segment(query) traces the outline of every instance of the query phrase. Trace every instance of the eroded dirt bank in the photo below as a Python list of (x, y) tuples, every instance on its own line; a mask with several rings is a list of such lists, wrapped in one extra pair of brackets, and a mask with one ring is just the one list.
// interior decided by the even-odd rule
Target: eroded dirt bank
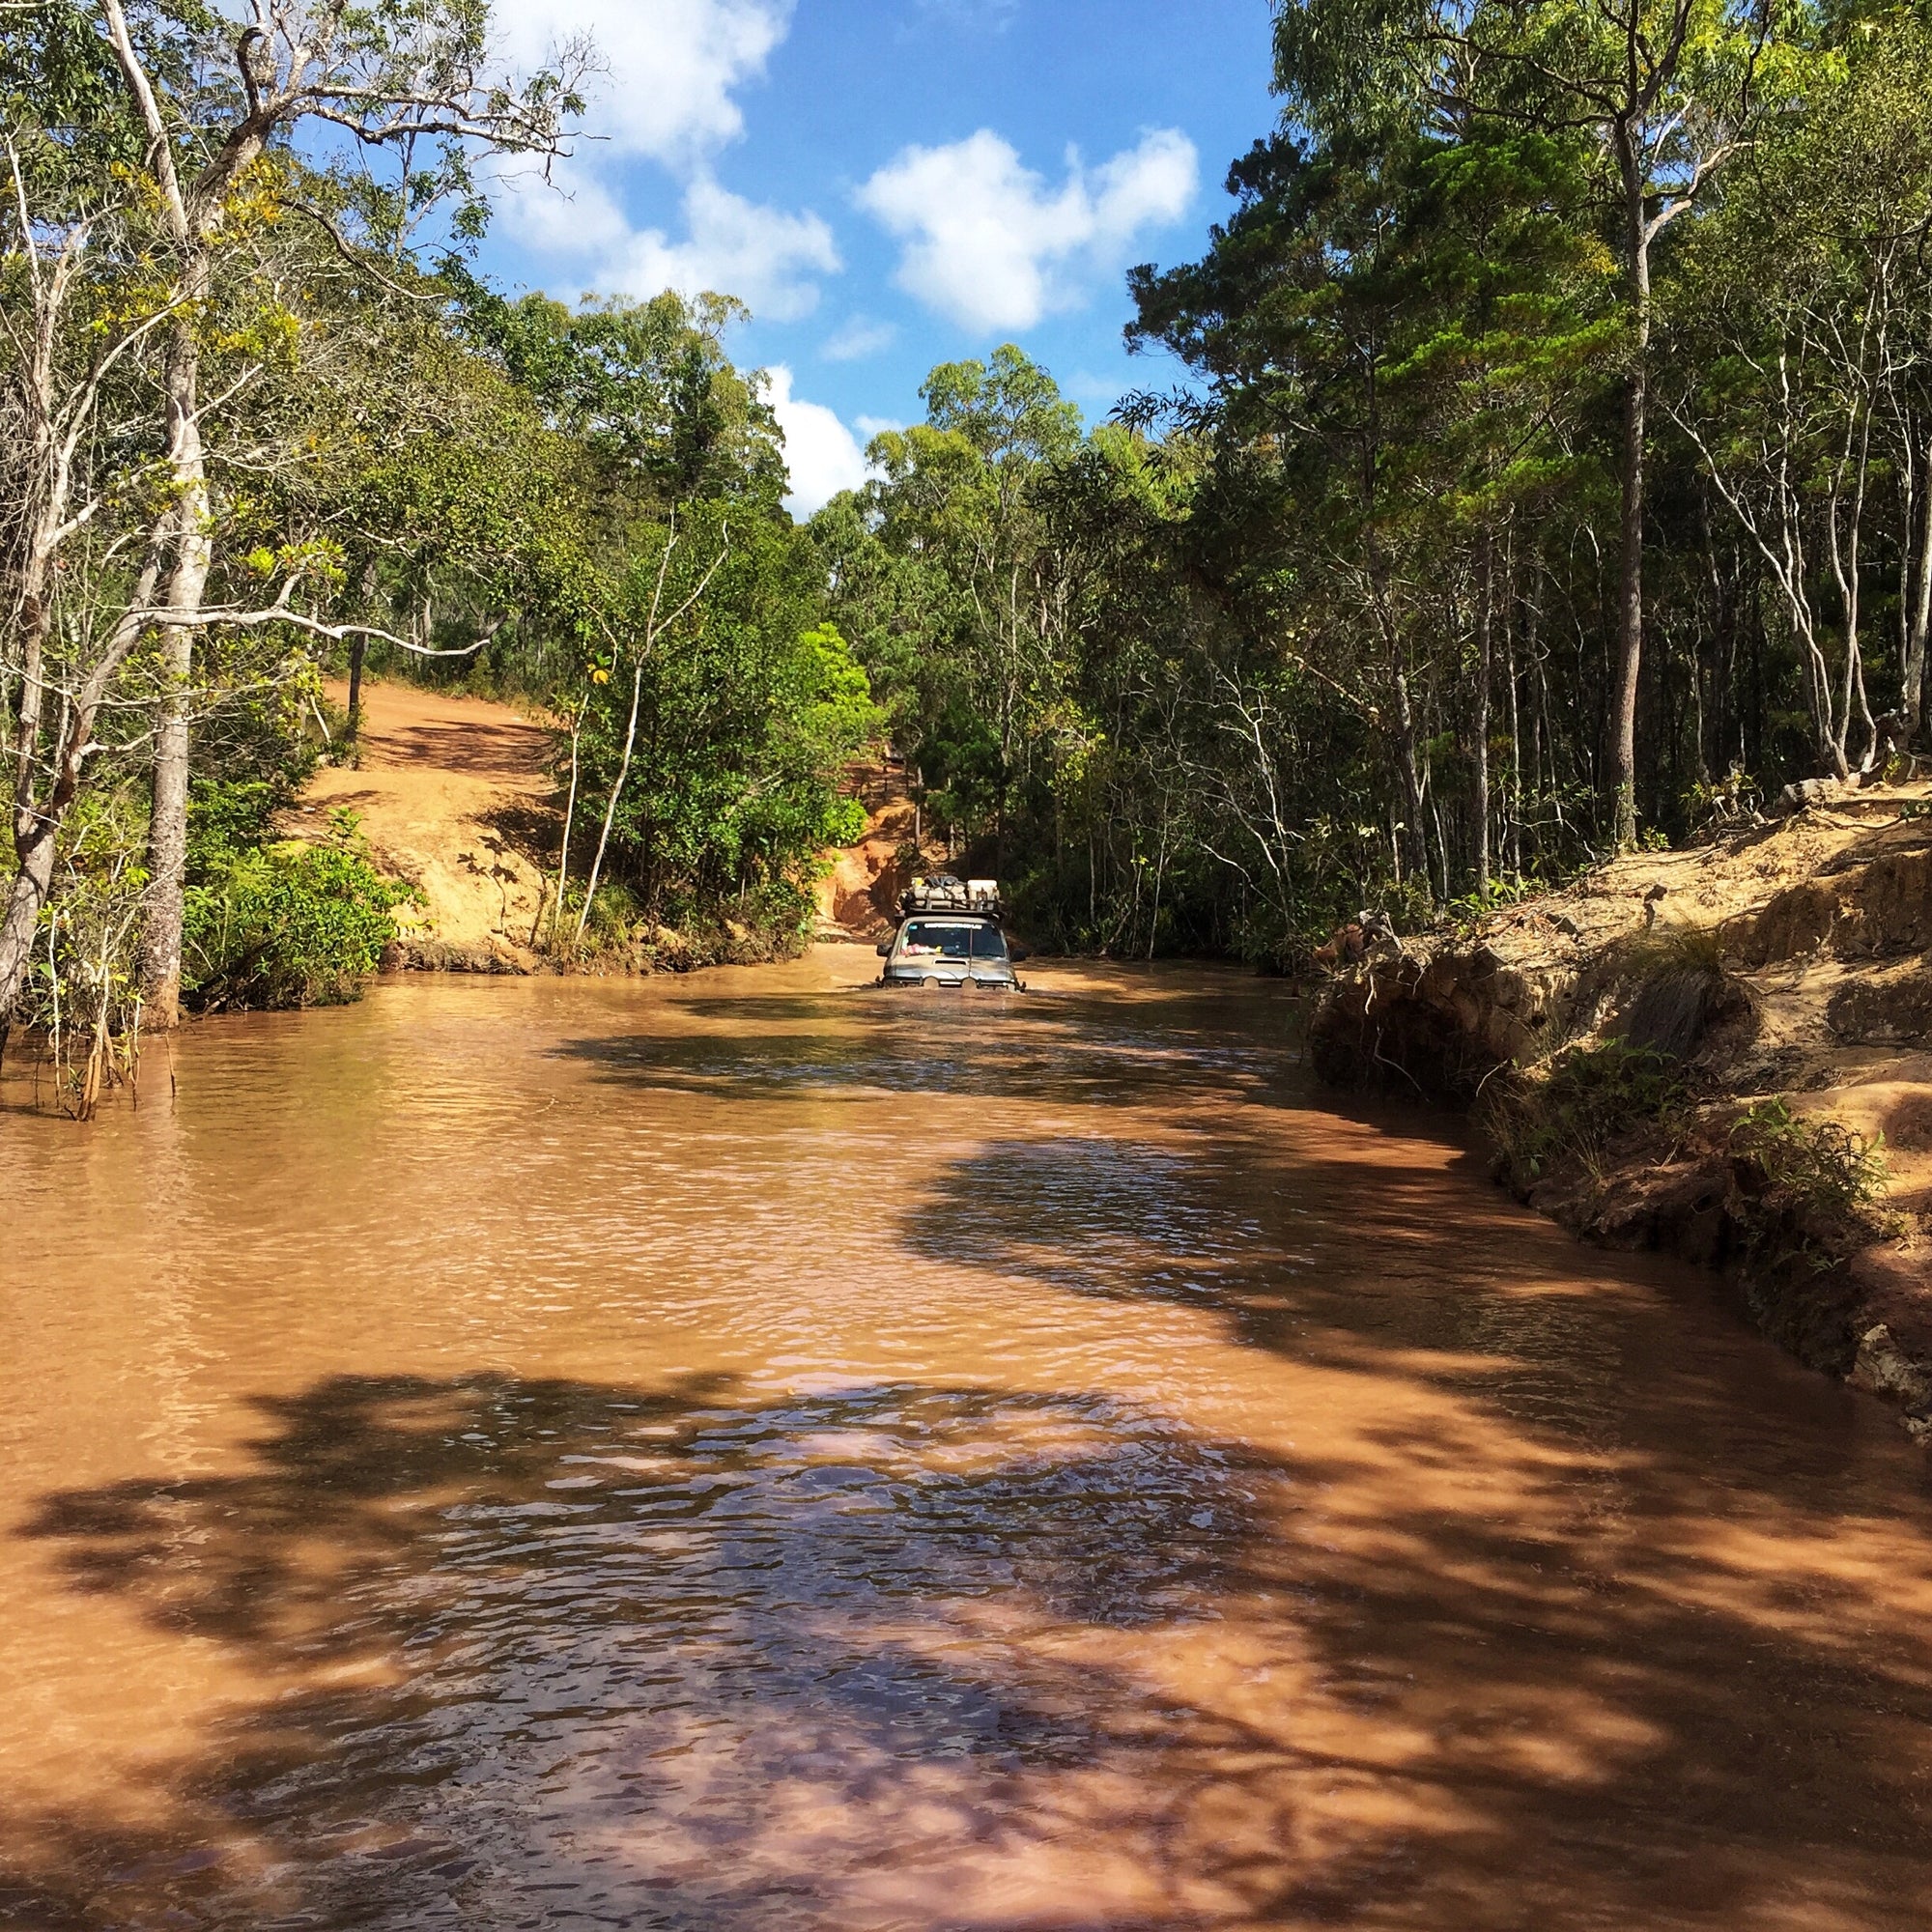
[(919, 871), (944, 864), (938, 853), (927, 853), (918, 810), (908, 796), (902, 774), (881, 764), (853, 766), (847, 776), (847, 791), (867, 808), (866, 833), (853, 845), (832, 852), (818, 891), (816, 938), (831, 943), (876, 940), (893, 930), (899, 895)]
[(1724, 1271), (1756, 1322), (1810, 1364), (1888, 1398), (1916, 1436), (1932, 1434), (1932, 798), (1921, 785), (1838, 793), (1697, 848), (1620, 859), (1555, 895), (1414, 940), (1350, 930), (1312, 1021), (1312, 1058), (1330, 1083), (1419, 1092), (1473, 1107), (1492, 1145), (1500, 1181), (1586, 1238), (1613, 1248), (1667, 1250)]

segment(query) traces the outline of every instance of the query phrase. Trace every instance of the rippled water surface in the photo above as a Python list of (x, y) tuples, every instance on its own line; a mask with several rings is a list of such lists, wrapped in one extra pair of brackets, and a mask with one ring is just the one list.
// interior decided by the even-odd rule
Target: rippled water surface
[(0, 1114), (0, 1922), (41, 1927), (692, 1928), (692, 1932), (964, 1932), (1344, 1925), (1450, 1932), (1602, 1928), (1923, 1928), (1932, 1918), (1932, 1538), (1924, 1463), (1883, 1416), (1746, 1333), (1708, 1279), (1585, 1252), (1502, 1200), (1436, 1122), (1326, 1106), (1297, 1068), (1298, 1010), (1281, 991), (1232, 976), (1045, 971), (1029, 1000), (862, 989), (870, 955), (842, 950), (783, 970), (632, 984), (407, 980), (343, 1011), (205, 1025), (150, 1061), (143, 1102), (83, 1129), (28, 1115), (14, 1073)]

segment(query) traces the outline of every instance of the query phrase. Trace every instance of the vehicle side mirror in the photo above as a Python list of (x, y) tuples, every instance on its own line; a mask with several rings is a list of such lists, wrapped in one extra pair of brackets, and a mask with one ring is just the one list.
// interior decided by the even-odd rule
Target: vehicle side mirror
[(1016, 963), (1023, 962), (1030, 957), (1030, 949), (1020, 945), (1009, 945), (1009, 949), (1011, 959)]
[(877, 956), (884, 958), (890, 956), (893, 946), (893, 941), (889, 939), (878, 943), (875, 949)]

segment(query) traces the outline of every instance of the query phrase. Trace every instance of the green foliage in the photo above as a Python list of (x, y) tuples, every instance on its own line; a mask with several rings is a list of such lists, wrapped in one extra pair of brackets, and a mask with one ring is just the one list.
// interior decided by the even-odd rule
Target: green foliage
[(1640, 982), (1661, 973), (1683, 970), (1698, 971), (1718, 978), (1725, 972), (1722, 935), (1717, 926), (1670, 923), (1661, 924), (1634, 935), (1619, 948), (1615, 956), (1620, 979)]
[(412, 889), (383, 877), (370, 861), (353, 812), (334, 812), (327, 840), (316, 845), (291, 840), (262, 843), (273, 790), (259, 780), (231, 786), (206, 782), (194, 805), (184, 957), (184, 996), (199, 1010), (305, 1008), (353, 1002), (395, 936), (394, 908), (412, 898)]
[[(804, 533), (771, 520), (737, 520), (724, 504), (699, 505), (682, 525), (666, 564), (667, 529), (642, 542), (612, 609), (611, 665), (585, 688), (578, 753), (585, 836), (594, 838), (621, 771), (607, 870), (631, 889), (647, 923), (676, 926), (730, 916), (795, 942), (809, 912), (820, 852), (862, 829), (863, 817), (839, 792), (845, 766), (873, 739), (881, 722), (866, 675), (838, 628), (824, 621), (817, 554)], [(673, 611), (694, 595), (698, 599), (673, 630), (650, 636), (652, 609)]]
[(1839, 1219), (1861, 1216), (1883, 1200), (1889, 1182), (1883, 1134), (1871, 1139), (1836, 1120), (1798, 1116), (1781, 1097), (1754, 1102), (1736, 1122), (1729, 1136), (1732, 1153), (1755, 1166), (1769, 1186), (1793, 1205)]
[(1682, 800), (1684, 812), (1692, 832), (1709, 836), (1747, 822), (1761, 803), (1761, 795), (1756, 780), (1739, 764), (1734, 762), (1722, 779), (1701, 778), (1693, 781)]
[(586, 450), (610, 483), (621, 489), (643, 487), (663, 505), (707, 500), (738, 500), (773, 516), (786, 488), (781, 437), (759, 382), (735, 370), (723, 346), (727, 327), (749, 317), (741, 302), (711, 294), (690, 300), (668, 291), (643, 302), (593, 299), (575, 312), (535, 294), (513, 302), (467, 276), (462, 282), (468, 325), (479, 342), (499, 356), (506, 373), (550, 423)]
[(1544, 890), (1542, 882), (1519, 879), (1494, 879), (1487, 891), (1466, 895), (1451, 900), (1440, 909), (1444, 918), (1457, 924), (1472, 924), (1494, 912), (1524, 901)]
[(55, 895), (40, 915), (31, 961), (15, 1012), (22, 1024), (43, 1036), (51, 1066), (53, 1103), (79, 1119), (89, 1116), (102, 1085), (127, 1073), (134, 1054), (139, 1000), (135, 954), (149, 876), (139, 861), (142, 813), (129, 790), (120, 788), (87, 793), (65, 827)]
[[(1662, 303), (1674, 354), (1666, 374), (1672, 415), (1693, 452), (1705, 486), (1763, 567), (1769, 630), (1797, 673), (1785, 710), (1792, 735), (1818, 771), (1840, 777), (1883, 764), (1890, 749), (1870, 718), (1884, 701), (1863, 688), (1881, 676), (1873, 606), (1891, 589), (1860, 562), (1876, 541), (1897, 552), (1902, 579), (1922, 575), (1929, 533), (1918, 522), (1927, 416), (1932, 408), (1932, 342), (1921, 256), (1932, 221), (1932, 33), (1922, 21), (1863, 22), (1843, 47), (1812, 61), (1804, 107), (1767, 124), (1717, 207), (1684, 236)], [(1919, 724), (1927, 608), (1903, 580), (1897, 584), (1898, 706), (1907, 736)], [(1692, 800), (1708, 816), (1722, 814), (1730, 800)]]
[[(821, 850), (860, 830), (841, 769), (884, 736), (911, 764), (927, 845), (1001, 877), (1044, 944), (1113, 952), (1214, 951), (1289, 966), (1338, 923), (1378, 906), (1406, 927), (1480, 915), (1625, 841), (1610, 761), (1623, 696), (1622, 410), (1639, 374), (1651, 384), (1634, 806), (1656, 832), (1723, 831), (1801, 770), (1881, 761), (1920, 726), (1928, 621), (1924, 451), (1932, 445), (1932, 322), (1922, 247), (1932, 213), (1932, 51), (1921, 10), (1741, 11), (1720, 0), (1641, 0), (1619, 14), (1556, 1), (1276, 0), (1274, 78), (1285, 120), (1230, 170), (1231, 210), (1193, 262), (1132, 272), (1130, 346), (1175, 355), (1186, 384), (1090, 429), (1045, 370), (1013, 345), (931, 370), (923, 421), (873, 442), (874, 480), (794, 529), (768, 385), (727, 353), (744, 309), (727, 294), (563, 303), (490, 289), (468, 263), (484, 213), (465, 143), (422, 134), (364, 168), (288, 127), (222, 187), (219, 232), (184, 322), (206, 409), (212, 604), (259, 609), (281, 597), (355, 641), (268, 622), (208, 626), (194, 640), (196, 984), (209, 1004), (325, 997), (364, 971), (381, 909), (353, 838), (298, 854), (273, 830), (301, 775), (290, 753), (323, 668), (365, 668), (538, 697), (560, 722), (558, 770), (579, 781), (561, 901), (577, 914), (608, 811), (611, 841), (584, 932), (611, 960), (676, 928), (742, 951), (797, 940)], [(44, 678), (22, 679), (24, 603), (3, 624), (9, 729), (26, 688), (74, 692), (128, 602), (153, 532), (171, 542), (165, 327), (180, 267), (152, 191), (147, 141), (86, 6), (29, 7), (0, 44), (0, 101), (43, 259), (87, 213), (87, 244), (53, 347), (69, 385), (109, 372), (83, 410), (86, 516), (68, 519)], [(506, 92), (465, 91), (490, 40), (486, 0), (402, 0), (345, 12), (312, 79), (347, 137), (447, 80), (502, 148), (545, 149), (575, 101), (568, 72)], [(110, 928), (139, 843), (148, 722), (181, 679), (140, 626), (92, 727), (87, 782), (111, 801), (63, 851), (75, 961)], [(219, 155), (237, 99), (233, 39), (218, 11), (173, 3), (130, 15), (185, 156)], [(37, 327), (16, 197), (0, 209), (0, 460), (10, 503), (41, 500), (27, 360)], [(38, 721), (27, 763), (43, 799), (53, 781), (55, 721)], [(1686, 1000), (1722, 970), (1679, 962)]]
[(638, 898), (628, 886), (620, 883), (601, 884), (589, 907), (579, 951), (584, 964), (628, 963), (637, 939), (642, 909)]
[(1500, 1091), (1487, 1097), (1480, 1113), (1484, 1126), (1525, 1184), (1560, 1166), (1574, 1161), (1593, 1170), (1613, 1143), (1642, 1123), (1660, 1121), (1685, 1103), (1686, 1088), (1674, 1063), (1662, 1054), (1613, 1038), (1566, 1050), (1543, 1067), (1503, 1079)]

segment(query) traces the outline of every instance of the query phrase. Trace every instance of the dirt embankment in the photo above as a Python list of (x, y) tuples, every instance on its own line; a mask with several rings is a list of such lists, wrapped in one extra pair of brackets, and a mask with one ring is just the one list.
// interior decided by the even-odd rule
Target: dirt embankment
[(867, 830), (856, 843), (828, 853), (828, 870), (819, 885), (815, 937), (822, 942), (876, 942), (895, 927), (898, 899), (917, 874), (946, 868), (947, 862), (938, 848), (923, 840), (921, 814), (908, 796), (902, 773), (883, 765), (854, 765), (847, 774), (846, 791), (867, 810)]
[(1350, 933), (1314, 1016), (1310, 1045), (1318, 1070), (1334, 1084), (1383, 1086), (1473, 1105), (1495, 1149), (1498, 1179), (1584, 1236), (1610, 1246), (1664, 1249), (1725, 1271), (1758, 1323), (1808, 1362), (1894, 1401), (1915, 1435), (1932, 1435), (1932, 788), (1919, 785), (1843, 792), (1699, 848), (1623, 858), (1559, 893), (1416, 940)]
[[(512, 974), (553, 970), (530, 944), (549, 881), (553, 889), (562, 813), (548, 765), (549, 734), (511, 708), (483, 698), (426, 691), (403, 684), (369, 682), (362, 688), (363, 718), (355, 765), (324, 766), (309, 784), (286, 828), (296, 837), (320, 838), (332, 810), (353, 810), (380, 869), (417, 888), (419, 903), (398, 909), (399, 939), (389, 963), (407, 969)], [(918, 818), (900, 777), (882, 766), (857, 766), (847, 787), (868, 810), (867, 830), (857, 844), (832, 853), (819, 895), (817, 939), (870, 942), (889, 929), (896, 898), (913, 874)], [(661, 963), (702, 963), (676, 934), (659, 933), (654, 954)], [(346, 687), (328, 694), (338, 703), (346, 702)]]
[(329, 812), (345, 808), (355, 812), (380, 868), (418, 888), (421, 903), (398, 909), (400, 939), (394, 964), (424, 969), (522, 974), (539, 967), (529, 943), (557, 834), (553, 782), (546, 768), (547, 733), (506, 706), (476, 697), (430, 692), (393, 683), (368, 683), (363, 687), (363, 719), (356, 765), (324, 767), (310, 783), (289, 828), (298, 836), (320, 836)]

